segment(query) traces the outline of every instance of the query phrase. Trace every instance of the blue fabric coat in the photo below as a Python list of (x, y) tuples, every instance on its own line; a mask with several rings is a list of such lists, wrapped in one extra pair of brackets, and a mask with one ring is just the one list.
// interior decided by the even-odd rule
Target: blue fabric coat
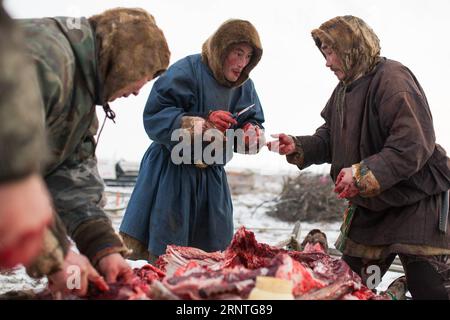
[(264, 115), (253, 83), (250, 78), (241, 86), (234, 88), (228, 88), (218, 84), (208, 66), (202, 62), (201, 55), (197, 54), (180, 60), (169, 68), (155, 83), (148, 99), (144, 113), (144, 124), (146, 132), (153, 142), (143, 157), (137, 182), (129, 202), (120, 230), (125, 233), (148, 245), (149, 251), (156, 256), (165, 253), (166, 246), (171, 244), (196, 247), (209, 252), (225, 249), (231, 241), (233, 233), (233, 207), (225, 171), (223, 165), (215, 165), (202, 169), (190, 164), (175, 165), (170, 159), (170, 150), (177, 142), (170, 141), (172, 132), (181, 127), (181, 117), (188, 115), (207, 115), (210, 110), (227, 110), (233, 113), (255, 103), (255, 107), (238, 118), (238, 128), (249, 122), (262, 126)]

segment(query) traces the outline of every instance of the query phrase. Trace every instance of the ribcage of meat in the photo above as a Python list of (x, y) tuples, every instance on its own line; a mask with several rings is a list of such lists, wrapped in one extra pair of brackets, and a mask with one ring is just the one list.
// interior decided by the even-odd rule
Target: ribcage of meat
[(291, 280), (293, 284), (293, 294), (296, 298), (313, 299), (373, 299), (377, 297), (374, 293), (362, 284), (359, 276), (352, 271), (344, 261), (332, 257), (325, 253), (322, 244), (307, 244), (302, 252), (298, 251), (290, 251), (257, 242), (253, 233), (241, 227), (236, 233), (229, 247), (223, 252), (207, 253), (198, 249), (186, 247), (169, 246), (165, 255), (160, 257), (158, 266), (167, 273), (161, 284), (174, 295), (182, 299), (245, 299), (254, 287), (257, 276), (269, 276)]

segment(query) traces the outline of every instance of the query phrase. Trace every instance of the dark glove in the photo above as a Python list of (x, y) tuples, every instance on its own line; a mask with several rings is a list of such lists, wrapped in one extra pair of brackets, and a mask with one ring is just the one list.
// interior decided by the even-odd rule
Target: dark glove
[(210, 112), (207, 118), (207, 122), (211, 125), (210, 126), (215, 128), (223, 132), (224, 132), (232, 126), (237, 124), (237, 121), (235, 120), (230, 112), (222, 110), (218, 110), (216, 111)]

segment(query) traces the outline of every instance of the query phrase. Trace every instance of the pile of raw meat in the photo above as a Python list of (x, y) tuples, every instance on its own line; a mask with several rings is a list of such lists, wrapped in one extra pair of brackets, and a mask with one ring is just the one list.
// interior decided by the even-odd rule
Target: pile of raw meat
[(134, 276), (132, 281), (128, 283), (118, 283), (110, 285), (110, 289), (105, 292), (92, 288), (89, 293), (89, 299), (246, 299), (255, 285), (257, 276), (268, 276), (290, 280), (293, 284), (293, 294), (296, 299), (358, 299), (362, 300), (373, 299), (383, 299), (363, 285), (359, 276), (350, 270), (347, 264), (341, 260), (328, 255), (320, 243), (307, 243), (302, 251), (290, 251), (257, 242), (253, 233), (242, 227), (236, 233), (229, 247), (223, 252), (208, 253), (198, 249), (189, 247), (168, 246), (166, 253), (160, 257), (155, 266), (149, 265), (134, 269)]

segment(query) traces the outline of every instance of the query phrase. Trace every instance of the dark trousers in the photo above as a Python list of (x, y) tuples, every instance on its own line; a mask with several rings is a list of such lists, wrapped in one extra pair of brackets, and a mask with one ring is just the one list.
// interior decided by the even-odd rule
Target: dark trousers
[[(421, 256), (398, 254), (405, 272), (408, 288), (414, 300), (450, 300), (450, 255), (428, 256)], [(367, 284), (368, 279), (373, 273), (365, 272), (368, 270), (373, 270), (367, 267), (375, 265), (378, 266), (382, 277), (386, 273), (396, 257), (396, 254), (391, 254), (386, 259), (380, 260), (370, 260), (343, 255), (342, 259), (347, 263), (354, 272), (361, 276), (363, 283)]]

